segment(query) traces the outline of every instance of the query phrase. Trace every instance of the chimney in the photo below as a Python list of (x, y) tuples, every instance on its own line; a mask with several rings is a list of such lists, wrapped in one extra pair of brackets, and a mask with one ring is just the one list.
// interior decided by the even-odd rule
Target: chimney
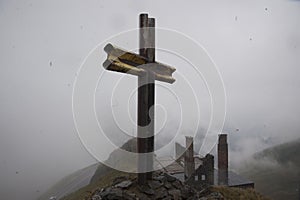
[(191, 177), (195, 170), (194, 154), (193, 143), (193, 137), (186, 136), (186, 150), (184, 154), (184, 170), (185, 180), (186, 180)]
[(218, 148), (218, 184), (221, 185), (228, 185), (228, 149), (227, 138), (227, 134), (221, 134), (219, 135)]

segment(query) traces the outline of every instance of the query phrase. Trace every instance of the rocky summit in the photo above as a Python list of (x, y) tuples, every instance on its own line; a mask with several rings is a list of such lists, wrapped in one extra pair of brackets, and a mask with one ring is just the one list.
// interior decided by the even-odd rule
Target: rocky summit
[(154, 174), (153, 180), (149, 181), (146, 185), (139, 185), (136, 179), (131, 179), (125, 176), (116, 178), (113, 182), (112, 186), (97, 189), (91, 196), (89, 200), (132, 200), (143, 199), (141, 200), (153, 199), (157, 200), (161, 199), (172, 200), (170, 199), (179, 200), (185, 200), (183, 199), (191, 200), (198, 199), (202, 200), (209, 199), (224, 199), (221, 193), (215, 192), (207, 192), (208, 188), (204, 188), (199, 191), (188, 185), (183, 183), (179, 180), (174, 177), (169, 175), (165, 173), (160, 173), (158, 174)]

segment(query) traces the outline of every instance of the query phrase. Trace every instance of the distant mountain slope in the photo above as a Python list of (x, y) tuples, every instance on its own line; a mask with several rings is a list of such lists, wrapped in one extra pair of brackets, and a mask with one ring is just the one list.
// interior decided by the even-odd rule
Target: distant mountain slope
[(300, 154), (299, 156), (300, 150), (300, 138), (297, 140), (293, 141), (279, 145), (276, 146), (271, 148), (266, 149), (261, 152), (254, 155), (254, 158), (257, 159), (262, 159), (267, 157), (268, 158), (274, 160), (280, 164), (286, 164), (291, 163), (297, 166), (300, 166)]
[(276, 146), (275, 147), (269, 148), (258, 153), (253, 156), (253, 160), (246, 163), (246, 167), (239, 172), (255, 182), (255, 186), (258, 191), (265, 195), (269, 196), (273, 199), (295, 199), (299, 200), (300, 198), (300, 143), (300, 139)]
[(47, 200), (51, 197), (55, 197), (54, 196), (58, 199), (62, 198), (62, 197), (67, 195), (89, 184), (91, 178), (94, 174), (99, 164), (96, 163), (85, 168), (79, 170), (67, 176), (62, 179), (57, 183), (51, 187), (48, 191), (38, 198), (38, 200)]
[[(122, 154), (118, 148), (111, 153), (109, 157), (106, 161), (109, 165), (110, 166), (124, 165), (126, 164), (133, 165), (131, 164), (135, 165), (136, 161), (127, 161), (129, 160), (124, 161), (124, 159), (122, 156)], [(112, 170), (111, 168), (103, 164), (100, 164), (95, 172), (95, 173), (91, 179), (91, 183), (97, 182), (99, 180), (105, 175), (109, 172), (113, 171)], [(136, 152), (136, 145), (137, 141), (136, 138), (134, 138), (129, 140), (120, 147), (120, 149), (125, 150), (129, 152)]]

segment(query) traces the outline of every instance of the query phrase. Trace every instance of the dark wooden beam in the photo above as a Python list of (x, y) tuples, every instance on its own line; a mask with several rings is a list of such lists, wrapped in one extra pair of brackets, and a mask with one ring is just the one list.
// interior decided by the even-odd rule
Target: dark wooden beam
[[(149, 88), (147, 83), (148, 79), (148, 73), (144, 76), (138, 76), (138, 99), (137, 118), (138, 122), (137, 137), (137, 150), (138, 154), (147, 153), (148, 149), (147, 144), (147, 138), (144, 137), (148, 135), (148, 120), (149, 112), (148, 107), (149, 103), (148, 100), (149, 92)], [(145, 38), (147, 29), (148, 21), (148, 14), (140, 14), (139, 23), (140, 30), (139, 31), (139, 54), (145, 58), (147, 54), (145, 46), (146, 42), (147, 42), (147, 38)], [(146, 171), (148, 164), (147, 159), (143, 156), (138, 156), (138, 171)], [(147, 173), (138, 173), (137, 182), (142, 185), (147, 183)]]
[[(147, 172), (147, 180), (151, 180), (152, 179), (154, 152), (154, 144), (155, 118), (155, 77), (154, 73), (151, 72), (153, 71), (149, 71), (148, 80), (149, 81), (148, 86), (149, 90), (148, 101), (148, 110), (149, 136), (147, 139), (147, 148), (148, 148), (147, 152), (150, 153), (149, 158), (149, 164), (148, 162), (151, 171)], [(149, 61), (150, 63), (154, 63), (155, 61), (155, 19), (153, 18), (149, 18), (148, 21), (148, 28), (149, 26), (148, 32), (149, 34), (147, 40), (148, 38), (148, 43), (149, 47), (147, 49), (146, 53), (147, 53), (146, 57)], [(150, 111), (151, 108), (151, 113)]]

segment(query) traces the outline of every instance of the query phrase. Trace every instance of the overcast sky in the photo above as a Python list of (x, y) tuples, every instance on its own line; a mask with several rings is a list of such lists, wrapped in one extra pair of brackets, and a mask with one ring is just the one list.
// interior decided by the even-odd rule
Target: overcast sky
[[(2, 199), (31, 199), (39, 195), (51, 185), (67, 174), (96, 162), (80, 142), (74, 124), (72, 110), (72, 91), (77, 71), (87, 55), (96, 45), (111, 36), (130, 29), (137, 28), (139, 13), (146, 12), (156, 18), (157, 26), (174, 30), (184, 33), (202, 45), (216, 64), (223, 79), (227, 97), (227, 114), (224, 131), (230, 133), (232, 154), (242, 158), (236, 152), (249, 155), (261, 149), (299, 137), (300, 123), (300, 97), (299, 93), (300, 83), (300, 2), (284, 0), (280, 1), (192, 1), (188, 2), (178, 1), (95, 1), (7, 1), (1, 0), (0, 5), (0, 90), (1, 94), (0, 109), (1, 136), (0, 143), (0, 194)], [(175, 60), (161, 54), (157, 56), (165, 62), (176, 65)], [(110, 108), (110, 104), (102, 104), (102, 107)], [(238, 163), (239, 159), (234, 158), (232, 162)], [(97, 101), (101, 101), (101, 90)], [(98, 70), (103, 70), (100, 62)]]

